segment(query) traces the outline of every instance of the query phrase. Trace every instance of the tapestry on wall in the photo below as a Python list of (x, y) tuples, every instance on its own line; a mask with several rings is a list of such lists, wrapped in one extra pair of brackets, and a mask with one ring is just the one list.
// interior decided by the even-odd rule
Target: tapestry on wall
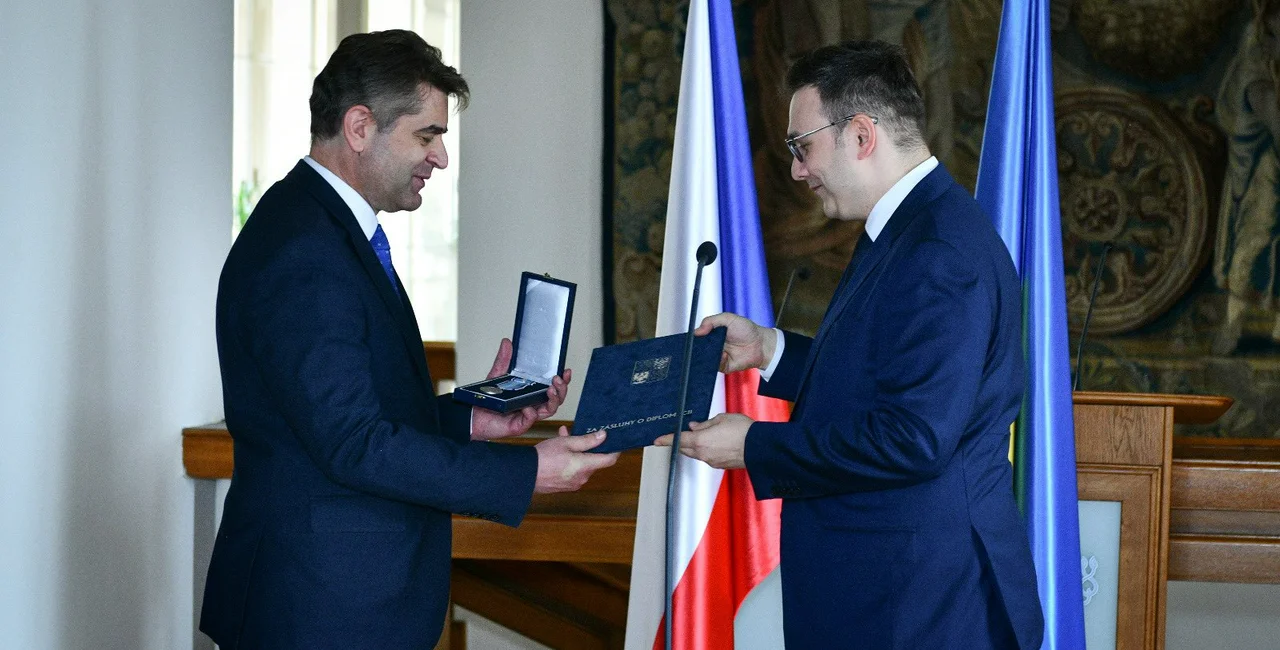
[[(1054, 0), (1051, 11), (1065, 272), (1070, 325), (1078, 335), (1099, 263), (1103, 269), (1084, 356), (1081, 389), (1229, 395), (1237, 404), (1215, 425), (1183, 428), (1179, 433), (1280, 438), (1280, 99), (1280, 0)], [(789, 98), (782, 89), (787, 67), (801, 52), (850, 38), (876, 38), (904, 45), (925, 95), (930, 150), (971, 190), (976, 174), (1001, 8), (999, 0), (737, 0), (734, 5), (764, 237), (775, 306), (794, 270), (808, 269), (810, 279), (795, 284), (782, 326), (809, 334), (815, 330), (863, 226), (826, 219), (808, 189), (789, 178), (790, 157), (783, 143)], [(653, 337), (687, 1), (607, 0), (610, 78), (613, 97), (605, 209), (609, 339), (618, 342)]]

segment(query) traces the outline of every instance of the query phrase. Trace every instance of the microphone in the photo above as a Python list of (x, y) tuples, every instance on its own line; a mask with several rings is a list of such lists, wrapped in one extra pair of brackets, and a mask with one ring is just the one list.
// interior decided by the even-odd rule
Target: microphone
[(1080, 384), (1083, 353), (1083, 349), (1091, 316), (1094, 306), (1105, 262), (1109, 251), (1113, 247), (1113, 242), (1107, 241), (1104, 245), (1095, 270), (1095, 277), (1077, 349), (1077, 360), (1072, 391), (1078, 390)]
[(802, 265), (795, 268), (791, 273), (775, 318), (775, 327), (781, 327), (782, 318), (789, 300), (793, 286), (797, 278), (802, 281), (807, 281), (811, 274), (810, 269), (806, 266)]
[(675, 543), (675, 519), (672, 505), (674, 501), (681, 432), (685, 427), (685, 415), (687, 404), (692, 349), (698, 309), (701, 280), (704, 267), (714, 262), (718, 251), (717, 246), (712, 241), (704, 241), (696, 251), (697, 266), (689, 316), (689, 322), (684, 343), (680, 394), (676, 425), (670, 450), (670, 455), (666, 501), (666, 542), (664, 560), (664, 610), (665, 622), (664, 647), (668, 650), (672, 647), (672, 632), (674, 625), (672, 604), (673, 599), (674, 569), (672, 565)]
[[(696, 259), (699, 263), (698, 271), (701, 272), (702, 266), (708, 265), (714, 262), (717, 257), (718, 251), (717, 247), (712, 241), (704, 241), (698, 248), (696, 252)], [(695, 291), (697, 290), (698, 284), (695, 283)]]

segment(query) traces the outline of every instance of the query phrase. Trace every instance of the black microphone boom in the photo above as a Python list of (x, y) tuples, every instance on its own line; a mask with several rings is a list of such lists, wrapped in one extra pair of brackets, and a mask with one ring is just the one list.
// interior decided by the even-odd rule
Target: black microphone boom
[(685, 340), (681, 378), (681, 385), (677, 418), (670, 453), (666, 507), (666, 542), (664, 558), (664, 612), (665, 620), (664, 647), (668, 650), (672, 648), (672, 632), (674, 625), (672, 604), (674, 577), (673, 559), (675, 542), (675, 524), (673, 507), (677, 475), (677, 463), (681, 433), (685, 426), (685, 415), (687, 404), (689, 379), (694, 332), (696, 326), (701, 279), (704, 266), (715, 261), (718, 251), (715, 243), (706, 240), (696, 250), (697, 267)]
[(783, 315), (788, 304), (793, 286), (798, 277), (801, 281), (806, 281), (810, 276), (810, 269), (806, 266), (797, 266), (791, 273), (775, 318), (774, 327), (781, 327)]
[(1090, 298), (1084, 320), (1078, 345), (1073, 391), (1078, 390), (1081, 378), (1083, 350), (1088, 328), (1095, 302), (1105, 262), (1109, 251), (1112, 247), (1112, 242), (1106, 242), (1095, 270), (1095, 276)]

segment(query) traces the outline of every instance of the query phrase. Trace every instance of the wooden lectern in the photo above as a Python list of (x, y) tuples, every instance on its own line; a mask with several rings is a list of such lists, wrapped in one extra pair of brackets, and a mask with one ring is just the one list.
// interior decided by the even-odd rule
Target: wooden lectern
[(1200, 424), (1213, 422), (1232, 404), (1229, 398), (1206, 396), (1089, 392), (1074, 393), (1074, 417), (1076, 445), (1078, 498), (1083, 501), (1120, 502), (1119, 561), (1116, 606), (1116, 650), (1162, 649), (1164, 645), (1165, 613), (1168, 572), (1170, 516), (1172, 499), (1171, 484), (1173, 473), (1173, 427), (1175, 423)]

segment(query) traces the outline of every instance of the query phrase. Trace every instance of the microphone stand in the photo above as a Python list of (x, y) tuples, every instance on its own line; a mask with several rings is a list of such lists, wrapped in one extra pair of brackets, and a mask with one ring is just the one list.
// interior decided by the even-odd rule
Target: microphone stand
[(672, 646), (674, 622), (673, 618), (674, 580), (673, 558), (675, 543), (675, 521), (673, 505), (675, 497), (680, 440), (685, 423), (692, 350), (698, 308), (701, 280), (704, 267), (715, 260), (718, 251), (714, 243), (705, 241), (697, 250), (697, 267), (687, 330), (684, 344), (680, 394), (676, 425), (670, 450), (670, 456), (666, 502), (666, 544), (664, 558), (664, 649), (671, 650)]
[(1094, 306), (1106, 258), (1108, 253), (1112, 246), (1112, 242), (1106, 242), (1097, 264), (1091, 295), (1082, 328), (1077, 351), (1077, 358), (1074, 382), (1071, 390), (1075, 391), (1079, 389), (1081, 374), (1083, 354), (1083, 349), (1091, 316)]
[(788, 304), (792, 289), (797, 277), (802, 281), (806, 281), (810, 277), (810, 272), (808, 268), (804, 266), (799, 266), (792, 270), (785, 290), (774, 320), (774, 326), (780, 328), (784, 312)]

